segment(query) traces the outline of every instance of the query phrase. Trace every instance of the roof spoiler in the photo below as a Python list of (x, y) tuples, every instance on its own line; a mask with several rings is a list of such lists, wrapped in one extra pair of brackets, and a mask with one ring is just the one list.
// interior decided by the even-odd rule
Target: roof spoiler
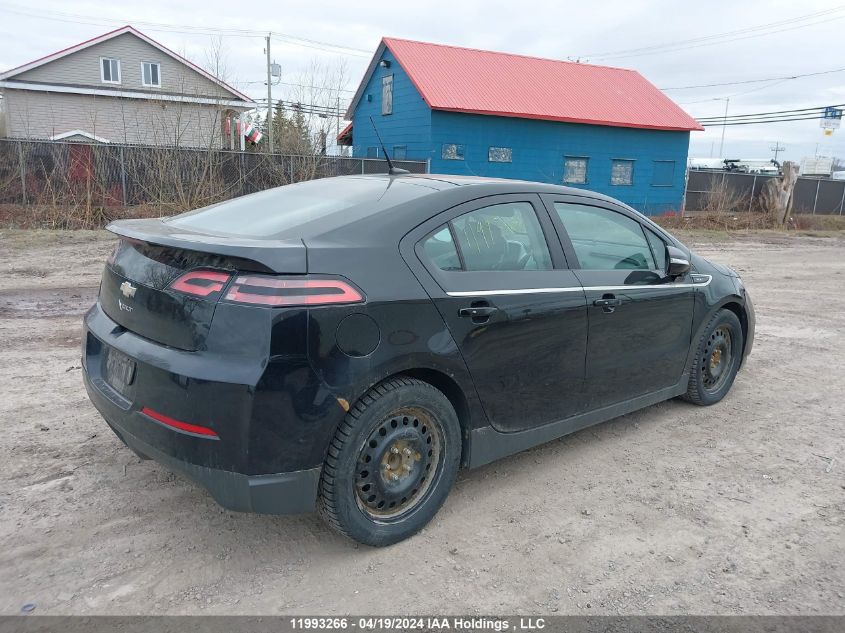
[(133, 219), (113, 221), (105, 229), (121, 237), (154, 244), (248, 260), (255, 262), (275, 273), (307, 274), (307, 251), (303, 240), (282, 240), (262, 239), (204, 233), (190, 230), (169, 224), (159, 219)]

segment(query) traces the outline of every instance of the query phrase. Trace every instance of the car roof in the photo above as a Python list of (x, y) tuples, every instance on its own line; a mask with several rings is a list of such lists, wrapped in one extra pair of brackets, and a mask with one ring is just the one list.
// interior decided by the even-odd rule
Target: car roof
[[(257, 233), (243, 232), (244, 236), (268, 239), (302, 239), (308, 243), (322, 238), (339, 243), (357, 243), (401, 235), (440, 212), (471, 200), (499, 194), (549, 193), (616, 202), (606, 196), (581, 189), (527, 181), (467, 176), (431, 174), (367, 175), (360, 174), (319, 179), (275, 188), (222, 202), (167, 220), (182, 228), (214, 231), (215, 225), (210, 216), (222, 217), (225, 230), (216, 225), (218, 231), (239, 235), (238, 228), (247, 228), (254, 222)], [(299, 203), (306, 205), (292, 215), (278, 212), (286, 208), (293, 212)]]
[[(374, 174), (368, 175), (345, 176), (329, 179), (336, 182), (345, 178), (366, 179), (385, 182), (384, 194), (369, 202), (364, 210), (359, 205), (343, 213), (324, 218), (305, 229), (301, 237), (308, 242), (310, 238), (332, 235), (343, 241), (359, 241), (375, 231), (383, 236), (389, 233), (404, 233), (440, 212), (471, 200), (494, 195), (528, 193), (570, 195), (622, 204), (610, 197), (587, 190), (550, 184), (519, 180), (443, 174), (406, 174), (398, 175)], [(398, 194), (395, 190), (410, 185), (416, 185), (414, 194), (410, 196)], [(395, 192), (388, 196), (392, 188)]]
[(433, 188), (443, 189), (449, 186), (480, 189), (487, 189), (494, 193), (507, 193), (509, 189), (516, 193), (534, 192), (539, 193), (551, 193), (561, 195), (573, 195), (581, 197), (587, 197), (622, 204), (617, 200), (603, 194), (588, 190), (561, 185), (516, 179), (495, 178), (467, 175), (435, 174), (404, 174), (399, 176), (377, 175), (371, 175), (370, 178), (392, 178), (420, 182), (424, 182)]

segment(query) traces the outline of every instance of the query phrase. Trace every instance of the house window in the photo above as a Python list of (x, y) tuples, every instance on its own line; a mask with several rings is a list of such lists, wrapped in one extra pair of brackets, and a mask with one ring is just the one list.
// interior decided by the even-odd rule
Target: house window
[(368, 147), (367, 150), (367, 158), (374, 159), (379, 158), (379, 148), (377, 147)]
[(443, 160), (464, 160), (465, 146), (458, 144), (442, 144), (442, 151), (441, 155)]
[(382, 102), (381, 115), (388, 115), (392, 114), (393, 109), (392, 105), (393, 99), (393, 74), (382, 77)]
[(675, 165), (675, 161), (667, 160), (654, 161), (654, 164), (652, 182), (652, 186), (668, 187), (673, 186)]
[(571, 184), (587, 184), (587, 178), (588, 158), (584, 157), (570, 157), (568, 156), (564, 158), (564, 171), (563, 182)]
[(392, 158), (395, 160), (405, 160), (407, 152), (407, 145), (395, 145), (393, 148), (393, 153)]
[(101, 81), (104, 83), (113, 83), (117, 84), (121, 83), (120, 64), (120, 60), (111, 58), (100, 58), (101, 74)]
[(148, 87), (161, 87), (161, 79), (160, 64), (152, 62), (142, 62), (142, 85)]
[(611, 180), (611, 185), (629, 186), (633, 184), (633, 179), (634, 161), (626, 159), (612, 159)]
[(506, 147), (494, 147), (490, 146), (488, 150), (488, 162), (504, 162), (508, 163), (512, 162), (512, 148)]

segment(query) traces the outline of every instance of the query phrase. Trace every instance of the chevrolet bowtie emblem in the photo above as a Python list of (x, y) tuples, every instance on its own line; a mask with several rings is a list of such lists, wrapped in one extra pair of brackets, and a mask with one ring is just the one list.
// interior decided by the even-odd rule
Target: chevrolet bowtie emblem
[(124, 297), (129, 298), (134, 298), (137, 288), (127, 281), (124, 281), (120, 286), (120, 290)]

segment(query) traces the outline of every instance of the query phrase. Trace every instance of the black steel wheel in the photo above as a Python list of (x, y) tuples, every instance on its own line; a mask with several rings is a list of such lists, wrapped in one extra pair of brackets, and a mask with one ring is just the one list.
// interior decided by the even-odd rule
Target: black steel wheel
[(741, 360), (743, 345), (743, 333), (739, 319), (732, 311), (724, 309), (717, 312), (708, 324), (700, 340), (690, 376), (688, 388), (684, 398), (693, 403), (704, 406), (714, 404), (724, 398), (730, 389), (736, 376)]
[(358, 471), (356, 490), (359, 508), (373, 518), (384, 521), (399, 519), (407, 512), (411, 511), (425, 496), (436, 476), (441, 460), (443, 433), (439, 423), (425, 409), (414, 407), (397, 411), (375, 428), (363, 444), (358, 457)]
[(729, 377), (729, 370), (732, 363), (732, 340), (730, 327), (723, 324), (716, 328), (707, 340), (700, 362), (699, 370), (702, 374), (702, 382), (705, 389), (711, 393), (716, 392)]
[(398, 377), (386, 381), (373, 388), (351, 408), (330, 445), (320, 483), (319, 511), (330, 527), (344, 535), (366, 544), (377, 546), (389, 545), (412, 535), (428, 523), (442, 505), (456, 477), (461, 453), (461, 433), (456, 413), (447, 398), (430, 384), (406, 377)]

